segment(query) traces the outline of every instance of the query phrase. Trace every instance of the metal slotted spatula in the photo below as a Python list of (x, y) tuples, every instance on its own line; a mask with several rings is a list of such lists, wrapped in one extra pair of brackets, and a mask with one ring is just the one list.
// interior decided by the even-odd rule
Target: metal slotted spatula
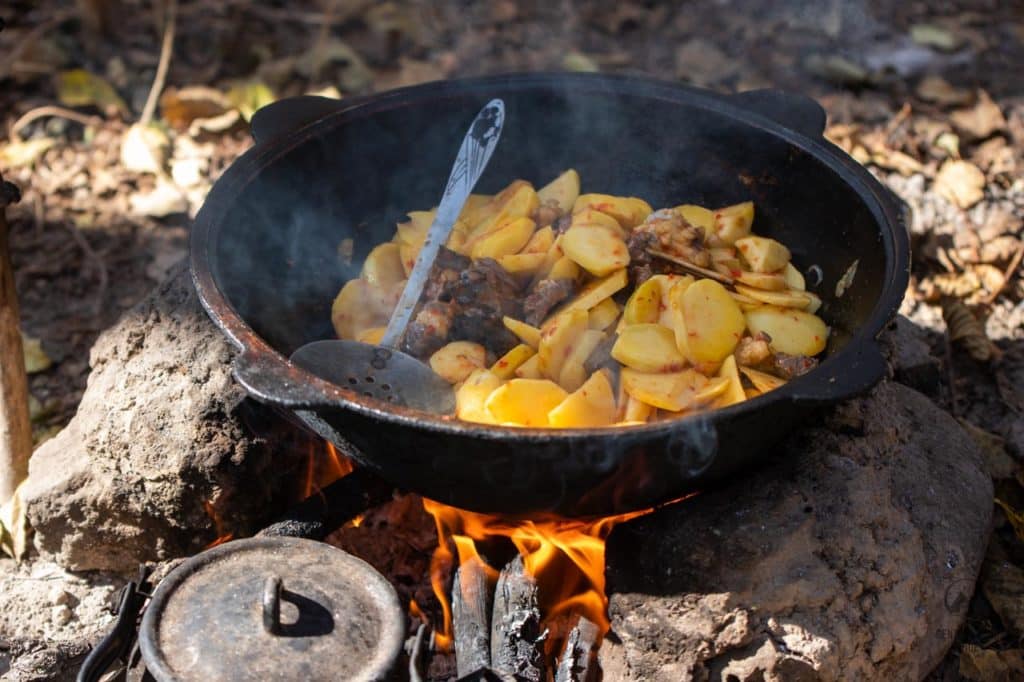
[(435, 413), (451, 413), (455, 407), (452, 387), (426, 364), (398, 349), (417, 303), (427, 282), (440, 247), (445, 244), (463, 206), (491, 157), (500, 137), (504, 120), (504, 101), (496, 98), (485, 106), (475, 118), (463, 140), (449, 178), (435, 218), (428, 232), (415, 264), (379, 345), (373, 345), (351, 340), (322, 340), (303, 345), (292, 354), (291, 361), (324, 379), (374, 398)]

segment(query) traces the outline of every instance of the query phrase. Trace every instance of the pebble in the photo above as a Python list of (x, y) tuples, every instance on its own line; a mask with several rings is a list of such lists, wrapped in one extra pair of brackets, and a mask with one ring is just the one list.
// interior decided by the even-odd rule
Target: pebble
[(54, 624), (60, 626), (64, 625), (71, 621), (74, 614), (70, 607), (64, 604), (53, 607), (51, 614), (51, 619)]
[(55, 585), (50, 591), (47, 598), (49, 603), (53, 606), (59, 606), (69, 604), (72, 595), (60, 585)]

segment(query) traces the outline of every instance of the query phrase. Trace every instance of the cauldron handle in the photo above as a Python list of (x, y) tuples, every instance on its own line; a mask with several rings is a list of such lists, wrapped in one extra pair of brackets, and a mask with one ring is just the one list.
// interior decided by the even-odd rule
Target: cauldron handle
[(783, 126), (813, 139), (821, 138), (826, 126), (826, 112), (817, 101), (808, 96), (775, 89), (758, 89), (730, 95), (728, 99), (743, 108), (766, 117)]
[(290, 362), (268, 346), (261, 344), (257, 347), (243, 349), (233, 360), (232, 373), (237, 382), (253, 397), (262, 402), (289, 409), (323, 409), (336, 408), (351, 400), (358, 399), (358, 396), (332, 383), (315, 376)]
[(309, 95), (281, 99), (263, 107), (254, 113), (250, 122), (250, 131), (257, 145), (264, 144), (284, 134), (295, 131), (339, 111), (361, 104), (366, 96), (348, 97), (340, 99)]

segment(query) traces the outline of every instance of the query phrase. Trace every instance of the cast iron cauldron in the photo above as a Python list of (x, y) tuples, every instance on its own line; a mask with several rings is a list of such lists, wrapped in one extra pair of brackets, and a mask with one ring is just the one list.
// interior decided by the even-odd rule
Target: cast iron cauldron
[[(233, 372), (254, 398), (293, 411), (311, 428), (396, 485), (452, 505), (485, 512), (603, 514), (643, 508), (670, 500), (763, 459), (767, 450), (816, 407), (861, 393), (879, 381), (885, 368), (875, 338), (897, 310), (908, 282), (909, 240), (897, 202), (866, 170), (821, 137), (826, 116), (814, 100), (770, 90), (729, 96), (641, 78), (575, 74), (531, 74), (433, 83), (351, 100), (301, 98), (274, 103), (253, 117), (254, 147), (228, 169), (210, 193), (192, 231), (191, 256), (198, 293), (211, 317), (240, 349)], [(332, 337), (330, 302), (344, 282), (359, 275), (361, 261), (373, 246), (389, 239), (405, 212), (435, 205), (467, 122), (493, 96), (505, 99), (508, 114), (502, 140), (476, 191), (493, 192), (518, 177), (541, 185), (569, 166), (579, 170), (585, 190), (643, 197), (656, 207), (690, 202), (713, 207), (754, 199), (756, 232), (778, 238), (792, 249), (794, 263), (804, 271), (825, 303), (820, 313), (833, 328), (826, 359), (817, 369), (766, 395), (729, 408), (680, 420), (626, 428), (551, 430), (482, 426), (436, 417), (374, 401), (322, 380), (286, 361), (300, 344)], [(853, 282), (841, 297), (835, 285), (855, 260), (859, 262)], [(351, 263), (339, 255), (339, 244), (348, 237), (355, 243)]]

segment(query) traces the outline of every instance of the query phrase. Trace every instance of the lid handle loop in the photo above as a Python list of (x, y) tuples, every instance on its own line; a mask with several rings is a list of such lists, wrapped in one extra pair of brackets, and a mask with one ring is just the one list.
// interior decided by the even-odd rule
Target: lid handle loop
[(271, 575), (265, 580), (262, 601), (262, 617), (264, 630), (269, 634), (276, 635), (280, 633), (280, 606), (282, 587), (282, 579), (276, 575)]

